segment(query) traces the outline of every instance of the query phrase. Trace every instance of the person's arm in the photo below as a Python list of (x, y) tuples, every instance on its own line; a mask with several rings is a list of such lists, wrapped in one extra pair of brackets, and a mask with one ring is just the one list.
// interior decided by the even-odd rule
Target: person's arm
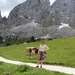
[(46, 44), (45, 46), (45, 50), (49, 50), (49, 48)]
[(38, 48), (38, 53), (39, 55), (40, 46)]
[(41, 46), (42, 45), (39, 45), (39, 51)]

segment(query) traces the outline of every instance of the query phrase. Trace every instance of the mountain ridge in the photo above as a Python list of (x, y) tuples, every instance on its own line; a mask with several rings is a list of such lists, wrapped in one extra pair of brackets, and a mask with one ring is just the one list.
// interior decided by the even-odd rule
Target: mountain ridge
[[(0, 35), (4, 37), (6, 36), (10, 36), (8, 37), (12, 36), (27, 37), (32, 37), (30, 36), (39, 37), (49, 35), (48, 39), (49, 38), (56, 38), (54, 37), (58, 38), (67, 37), (75, 36), (75, 10), (74, 8), (75, 4), (74, 5), (75, 1), (73, 0), (69, 1), (71, 0), (66, 1), (68, 0), (56, 0), (50, 7), (50, 1), (48, 0), (28, 0), (18, 5), (12, 9), (8, 17), (9, 18), (1, 18), (1, 15), (0, 18), (0, 22), (1, 20), (0, 27)], [(59, 31), (59, 28), (61, 25), (62, 22), (63, 26)], [(66, 26), (67, 24), (71, 27), (72, 28), (70, 28)]]

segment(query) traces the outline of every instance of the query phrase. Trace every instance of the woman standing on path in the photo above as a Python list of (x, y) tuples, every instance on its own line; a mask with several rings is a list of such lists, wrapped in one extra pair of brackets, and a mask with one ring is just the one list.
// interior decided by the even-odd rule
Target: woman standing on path
[(46, 52), (44, 52), (50, 48), (43, 42), (45, 41), (42, 41), (39, 47), (38, 58), (38, 63), (36, 67), (39, 67), (39, 63), (40, 64), (40, 68), (42, 68), (43, 60), (44, 60), (46, 56)]

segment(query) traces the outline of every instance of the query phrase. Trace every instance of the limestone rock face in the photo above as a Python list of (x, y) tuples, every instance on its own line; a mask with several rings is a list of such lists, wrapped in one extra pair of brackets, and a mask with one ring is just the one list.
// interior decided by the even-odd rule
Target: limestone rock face
[(48, 15), (49, 16), (50, 2), (49, 0), (28, 0), (23, 3), (15, 7), (10, 13), (8, 19), (9, 24), (11, 27), (15, 27), (19, 25), (26, 24), (32, 21), (32, 20), (36, 20), (34, 21), (41, 24), (44, 26), (46, 25), (45, 22), (49, 21)]
[(0, 13), (0, 24), (2, 21), (1, 10)]
[[(8, 17), (8, 19), (5, 17), (1, 18), (1, 13), (0, 16), (0, 22), (1, 20), (0, 28), (0, 32), (2, 36), (11, 36), (9, 35), (14, 36), (12, 35), (16, 36), (19, 36), (20, 38), (25, 37), (30, 37), (32, 36), (37, 37), (46, 36), (46, 35), (53, 38), (61, 38), (66, 37), (75, 36), (75, 0), (56, 0), (50, 7), (50, 1), (48, 0), (26, 0), (26, 1), (20, 4), (13, 9), (11, 11)], [(63, 28), (59, 29), (59, 28), (63, 26)], [(63, 24), (62, 26), (60, 25)]]
[(72, 28), (75, 28), (75, 21), (74, 23), (75, 15), (74, 17), (75, 13), (75, 0), (56, 0), (50, 7), (50, 1), (48, 0), (28, 0), (24, 2), (25, 3), (20, 4), (13, 9), (10, 13), (8, 19), (8, 23), (11, 28), (14, 27), (24, 24), (30, 23), (32, 20), (36, 20), (34, 21), (40, 24), (45, 27), (55, 25), (60, 25), (62, 23), (69, 23)]
[(52, 6), (51, 7), (51, 11), (53, 14), (58, 13), (62, 16), (60, 18), (61, 22), (66, 23), (70, 23), (70, 26), (73, 28), (75, 28), (75, 24), (74, 19), (75, 21), (75, 15), (74, 17), (75, 13), (75, 0), (56, 0)]
[(0, 12), (0, 36), (7, 28), (8, 30), (8, 25), (7, 18), (6, 17), (2, 17), (1, 14), (1, 10)]
[(18, 26), (10, 29), (10, 32), (16, 35), (17, 35), (21, 38), (25, 37), (29, 37), (33, 36), (36, 37), (40, 37), (44, 35), (45, 35), (45, 30), (40, 24), (36, 23), (33, 21), (29, 23), (28, 23), (25, 25)]

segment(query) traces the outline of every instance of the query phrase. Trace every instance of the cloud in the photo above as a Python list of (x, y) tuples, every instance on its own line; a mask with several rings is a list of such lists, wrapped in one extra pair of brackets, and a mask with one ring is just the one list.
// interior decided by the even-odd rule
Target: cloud
[(20, 3), (24, 2), (26, 0), (0, 0), (0, 10), (5, 11), (5, 10), (9, 10), (14, 7)]
[(7, 17), (9, 13), (14, 7), (23, 2), (27, 0), (0, 0), (0, 9), (2, 16), (6, 16)]
[[(14, 7), (23, 2), (27, 0), (0, 0), (0, 10), (3, 18), (3, 16), (6, 16), (7, 17), (9, 13)], [(55, 0), (50, 0), (52, 4)]]
[(1, 13), (3, 18), (5, 16), (8, 17), (10, 11), (3, 11)]

